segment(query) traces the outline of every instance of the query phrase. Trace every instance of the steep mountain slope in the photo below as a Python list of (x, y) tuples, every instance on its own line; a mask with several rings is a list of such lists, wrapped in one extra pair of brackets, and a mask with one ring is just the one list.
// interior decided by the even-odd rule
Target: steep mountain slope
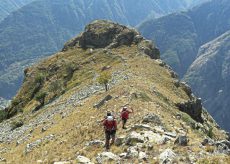
[[(206, 111), (202, 108), (201, 101), (193, 95), (190, 88), (175, 77), (175, 73), (164, 63), (159, 58), (159, 51), (150, 41), (146, 40), (135, 30), (110, 22), (97, 20), (86, 26), (85, 31), (75, 38), (66, 43), (62, 51), (25, 70), (25, 79), (21, 89), (6, 112), (11, 118), (0, 123), (0, 151), (0, 159), (8, 163), (53, 163), (59, 161), (78, 163), (83, 160), (99, 163), (163, 163), (167, 161), (182, 163), (205, 163), (209, 161), (226, 163), (230, 161), (228, 154), (230, 150), (229, 143), (226, 139), (226, 132), (220, 130), (215, 122)], [(107, 110), (112, 111), (114, 115), (118, 115), (120, 108), (125, 105), (134, 107), (134, 113), (128, 121), (128, 130), (121, 130), (119, 123), (117, 134), (118, 139), (108, 152), (103, 152), (104, 137), (103, 128), (99, 125)], [(109, 89), (106, 93), (104, 87), (97, 82), (99, 77), (107, 74), (112, 76), (105, 76), (109, 82)], [(86, 160), (83, 156), (90, 158)], [(208, 138), (204, 140), (208, 136), (214, 139)]]
[(230, 118), (229, 106), (230, 100), (229, 88), (230, 86), (230, 64), (230, 30), (219, 37), (210, 42), (203, 45), (199, 50), (197, 58), (190, 67), (184, 79), (186, 81), (194, 88), (194, 91), (204, 98), (204, 103), (210, 113), (214, 116), (215, 120), (227, 130), (230, 131), (230, 126), (228, 122)]
[(230, 27), (230, 5), (228, 0), (212, 0), (212, 1), (205, 3), (202, 5), (194, 8), (187, 12), (180, 13), (174, 14), (167, 16), (154, 20), (148, 21), (142, 24), (139, 28), (143, 35), (148, 38), (154, 40), (161, 50), (163, 59), (174, 68), (175, 71), (179, 73), (181, 79), (186, 72), (188, 68), (196, 58), (197, 52), (200, 46), (205, 43), (217, 37), (227, 31)]
[(0, 22), (11, 13), (28, 4), (36, 0), (1, 0), (0, 7)]
[[(140, 27), (141, 30), (144, 36), (151, 39), (155, 39), (157, 44), (161, 50), (162, 54), (162, 59), (172, 66), (179, 74), (182, 79), (186, 76), (185, 79), (192, 87), (196, 94), (205, 100), (204, 105), (222, 127), (229, 131), (228, 119), (229, 115), (228, 104), (229, 99), (227, 94), (220, 98), (217, 96), (219, 90), (228, 89), (224, 72), (228, 72), (227, 59), (227, 54), (229, 53), (228, 44), (224, 39), (220, 41), (223, 36), (226, 36), (228, 33), (222, 36), (221, 35), (230, 29), (230, 3), (226, 0), (213, 0), (186, 12), (170, 15), (151, 22), (147, 22)], [(207, 44), (210, 45), (214, 43), (210, 48), (202, 47), (203, 45), (219, 36), (221, 37), (217, 39), (218, 42), (214, 41)], [(213, 55), (206, 55), (207, 52)], [(213, 53), (211, 47), (214, 48)], [(186, 74), (190, 66), (189, 72)], [(203, 49), (205, 49), (204, 53), (203, 55)]]
[(11, 97), (15, 95), (16, 91), (22, 82), (23, 69), (30, 64), (31, 64), (43, 57), (58, 51), (61, 48), (65, 41), (78, 34), (87, 23), (95, 19), (107, 19), (133, 26), (135, 26), (149, 16), (159, 16), (181, 9), (183, 9), (189, 5), (182, 0), (174, 0), (173, 2), (170, 0), (145, 0), (145, 3), (141, 0), (109, 0), (111, 1), (103, 0), (54, 0), (39, 0), (24, 7), (18, 11), (13, 13), (4, 20), (0, 25), (0, 41), (1, 39), (0, 48), (0, 96), (10, 99)]

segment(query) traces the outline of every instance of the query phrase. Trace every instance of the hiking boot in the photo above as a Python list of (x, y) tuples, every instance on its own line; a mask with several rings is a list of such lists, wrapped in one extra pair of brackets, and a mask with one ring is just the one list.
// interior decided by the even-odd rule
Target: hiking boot
[(109, 152), (110, 149), (109, 148), (105, 148), (105, 151), (108, 152)]

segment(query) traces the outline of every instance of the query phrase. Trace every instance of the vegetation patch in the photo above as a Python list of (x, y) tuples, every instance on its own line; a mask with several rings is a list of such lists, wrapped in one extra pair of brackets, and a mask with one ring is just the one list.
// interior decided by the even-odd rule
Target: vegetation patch
[(22, 126), (23, 126), (24, 122), (20, 119), (18, 120), (16, 120), (11, 123), (11, 130), (13, 130)]
[(6, 119), (7, 114), (5, 110), (0, 110), (0, 122), (1, 122), (5, 119)]

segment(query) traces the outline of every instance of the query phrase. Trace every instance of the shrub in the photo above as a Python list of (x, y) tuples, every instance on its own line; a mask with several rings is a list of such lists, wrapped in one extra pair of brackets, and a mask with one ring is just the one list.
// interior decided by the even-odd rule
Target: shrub
[(35, 97), (36, 100), (42, 103), (43, 103), (45, 98), (47, 94), (46, 92), (39, 92)]
[(106, 92), (107, 90), (108, 92), (108, 84), (109, 80), (113, 77), (112, 76), (109, 72), (102, 72), (99, 76), (97, 80), (100, 84), (104, 84)]
[(210, 127), (207, 133), (207, 136), (211, 138), (215, 137), (214, 136), (213, 129), (214, 128)]
[(17, 106), (20, 102), (20, 100), (18, 99), (13, 99), (12, 101), (12, 105), (15, 106)]
[(5, 119), (6, 119), (7, 114), (5, 110), (0, 110), (0, 122), (1, 122)]
[(11, 130), (13, 130), (22, 126), (23, 126), (24, 122), (21, 120), (15, 120), (17, 121), (13, 121), (11, 124)]
[(43, 84), (41, 83), (43, 83), (45, 79), (45, 75), (42, 73), (38, 74), (37, 74), (35, 78), (35, 83)]
[(52, 82), (51, 83), (49, 87), (49, 91), (53, 93), (57, 93), (58, 90), (62, 89), (62, 86), (60, 81), (57, 80)]

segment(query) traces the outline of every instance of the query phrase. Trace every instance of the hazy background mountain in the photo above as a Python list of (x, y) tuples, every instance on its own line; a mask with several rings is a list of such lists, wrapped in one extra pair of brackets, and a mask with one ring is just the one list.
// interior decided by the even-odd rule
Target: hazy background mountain
[(198, 48), (203, 44), (209, 41), (222, 34), (228, 30), (230, 26), (230, 17), (229, 19), (230, 11), (230, 6), (227, 0), (213, 0), (212, 2), (208, 2), (187, 12), (178, 13), (170, 15), (154, 20), (147, 21), (142, 24), (139, 28), (143, 35), (148, 38), (154, 40), (161, 50), (162, 58), (168, 63), (178, 72), (181, 77), (185, 74), (188, 68), (195, 59), (197, 54)]
[(230, 125), (228, 122), (230, 118), (230, 113), (229, 109), (230, 103), (230, 92), (229, 94), (230, 86), (230, 30), (219, 37), (211, 41), (200, 47), (199, 52), (197, 58), (190, 67), (187, 73), (184, 78), (194, 89), (195, 93), (199, 94), (200, 96), (204, 98), (204, 104), (211, 114), (215, 117), (216, 121), (229, 131), (230, 129)]
[[(186, 77), (185, 80), (190, 84), (197, 94), (203, 98), (205, 106), (219, 123), (223, 127), (229, 131), (230, 127), (226, 121), (229, 117), (230, 113), (227, 106), (228, 106), (230, 94), (226, 92), (229, 88), (228, 78), (225, 76), (229, 74), (229, 62), (228, 58), (229, 54), (229, 45), (227, 41), (229, 32), (219, 38), (215, 39), (230, 29), (230, 4), (228, 0), (214, 0), (194, 8), (190, 11), (173, 14), (154, 20), (147, 21), (139, 27), (144, 36), (155, 41), (161, 51), (161, 57), (177, 71), (181, 78)], [(221, 91), (221, 96), (216, 96), (220, 93)], [(210, 54), (206, 55), (208, 51)], [(211, 42), (206, 45), (210, 40)]]
[(36, 0), (1, 0), (0, 3), (0, 22), (11, 13), (28, 4)]
[(109, 0), (111, 1), (103, 0), (40, 0), (29, 4), (11, 14), (1, 22), (0, 27), (0, 89), (0, 96), (6, 98), (10, 98), (15, 95), (16, 91), (22, 82), (23, 69), (45, 56), (47, 56), (61, 49), (64, 42), (74, 36), (78, 34), (87, 23), (95, 19), (108, 19), (128, 25), (134, 26), (136, 25), (148, 17), (156, 17), (170, 13), (175, 11), (184, 9), (192, 4), (191, 1), (183, 0), (185, 1), (177, 0), (173, 1), (169, 0), (162, 1), (162, 0), (144, 0), (144, 4), (142, 0)]

